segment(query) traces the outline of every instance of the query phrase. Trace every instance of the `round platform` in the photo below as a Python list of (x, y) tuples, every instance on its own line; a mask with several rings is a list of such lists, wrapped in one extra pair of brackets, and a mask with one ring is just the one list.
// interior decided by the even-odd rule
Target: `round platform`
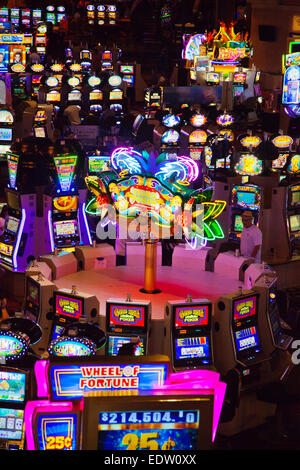
[(164, 346), (164, 313), (167, 302), (173, 300), (181, 301), (186, 299), (189, 293), (195, 299), (205, 298), (215, 302), (221, 295), (237, 292), (242, 283), (211, 272), (187, 269), (177, 267), (157, 266), (157, 287), (162, 293), (150, 294), (139, 292), (143, 286), (144, 276), (144, 266), (139, 266), (122, 266), (106, 269), (77, 272), (54, 281), (57, 287), (71, 289), (75, 284), (78, 290), (89, 294), (96, 295), (100, 305), (100, 327), (105, 330), (106, 300), (110, 298), (127, 299), (127, 293), (131, 295), (132, 300), (149, 300), (151, 304), (151, 336), (149, 342), (149, 354), (163, 354)]

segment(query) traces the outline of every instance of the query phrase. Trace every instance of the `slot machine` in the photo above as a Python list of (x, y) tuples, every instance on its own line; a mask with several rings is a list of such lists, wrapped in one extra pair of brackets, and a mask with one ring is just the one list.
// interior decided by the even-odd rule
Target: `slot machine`
[(117, 16), (117, 9), (116, 5), (108, 5), (106, 6), (107, 18), (107, 23), (110, 25), (114, 25), (116, 24)]
[(31, 10), (29, 9), (21, 9), (21, 26), (23, 30), (28, 31), (31, 29)]
[(113, 55), (111, 51), (107, 50), (104, 50), (101, 57), (101, 72), (109, 71), (113, 71), (114, 67), (113, 66)]
[(220, 83), (220, 74), (219, 72), (209, 71), (206, 74), (206, 84), (209, 86), (218, 86)]
[(115, 114), (120, 115), (120, 116), (124, 114), (125, 109), (124, 102), (125, 104), (124, 93), (122, 89), (121, 90), (122, 84), (122, 77), (118, 75), (111, 75), (108, 80), (108, 83), (110, 87), (109, 96), (109, 107), (117, 113)]
[(42, 21), (42, 10), (38, 9), (33, 9), (32, 12), (32, 26), (34, 30), (41, 21)]
[(119, 72), (124, 82), (125, 81), (127, 83), (127, 87), (132, 88), (136, 87), (135, 86), (135, 65), (131, 64), (126, 64), (128, 65), (122, 64), (120, 64), (119, 67)]
[(38, 139), (45, 139), (49, 137), (48, 126), (48, 116), (45, 109), (43, 109), (42, 105), (38, 105), (38, 107), (34, 117), (34, 121), (32, 130), (33, 132), (34, 137)]
[(97, 23), (100, 27), (101, 26), (105, 24), (105, 12), (106, 8), (105, 5), (97, 5)]
[(156, 149), (161, 153), (165, 153), (169, 155), (169, 157), (177, 155), (179, 151), (180, 147), (180, 128), (181, 120), (179, 116), (172, 114), (166, 114), (162, 119), (161, 125), (155, 127), (153, 131), (153, 144)]
[(65, 19), (66, 17), (65, 7), (61, 5), (62, 6), (57, 6), (56, 13), (56, 19), (58, 24), (59, 24), (61, 20)]
[(60, 109), (62, 98), (61, 92), (61, 88), (59, 84), (59, 80), (56, 76), (51, 75), (46, 78), (45, 83), (45, 103), (49, 105), (52, 105), (55, 112), (56, 112)]
[(49, 213), (49, 229), (51, 245), (51, 251), (74, 251), (76, 246), (80, 244), (88, 245), (92, 245), (91, 237), (85, 213), (86, 197), (87, 192), (86, 189), (75, 188), (74, 179), (78, 170), (79, 158), (77, 154), (63, 154), (54, 156), (54, 163), (56, 171), (56, 189), (52, 201), (52, 209)]
[[(0, 383), (3, 385), (0, 388), (0, 420), (1, 424), (0, 441), (0, 450), (23, 450), (25, 447), (25, 428), (24, 411), (26, 402), (30, 397), (31, 390), (30, 387), (30, 371), (2, 365), (0, 367)], [(8, 338), (2, 335), (0, 329), (0, 336), (2, 341), (8, 341)], [(13, 335), (10, 338), (12, 349), (14, 340)], [(16, 343), (18, 338), (15, 338)]]
[(42, 86), (41, 82), (44, 72), (44, 66), (41, 64), (33, 64), (31, 67), (31, 94), (32, 98), (35, 98), (38, 102), (39, 92)]
[(52, 5), (48, 5), (46, 8), (46, 22), (52, 23), (54, 25), (56, 24), (56, 20), (55, 7)]
[(253, 223), (258, 225), (261, 206), (261, 190), (258, 186), (250, 184), (244, 184), (240, 185), (233, 185), (232, 189), (231, 198), (231, 224), (229, 228), (229, 234), (228, 241), (238, 242), (240, 238), (243, 229), (242, 218), (242, 213), (246, 210), (250, 210), (254, 218)]
[(132, 300), (128, 296), (128, 300), (116, 299), (108, 299), (106, 302), (106, 333), (107, 337), (106, 350), (106, 355), (111, 356), (117, 356), (119, 351), (120, 347), (127, 343), (135, 343), (134, 355), (148, 355), (151, 319), (151, 305), (150, 301), (136, 301)]
[(9, 21), (9, 9), (7, 8), (0, 8), (0, 27), (2, 32), (10, 32), (11, 26), (10, 22)]
[(234, 73), (233, 74), (233, 81), (232, 85), (233, 95), (234, 104), (236, 103), (237, 99), (241, 96), (245, 89), (246, 80), (247, 76), (246, 72), (236, 72)]
[(26, 273), (25, 280), (25, 299), (23, 307), (24, 317), (25, 318), (35, 322), (41, 327), (42, 333), (41, 339), (30, 348), (37, 354), (41, 356), (48, 348), (52, 326), (52, 303), (54, 291), (57, 290), (56, 286), (50, 281), (40, 274), (30, 274)]
[(16, 8), (11, 8), (10, 11), (10, 15), (12, 27), (14, 31), (18, 31), (19, 30), (20, 22), (20, 9)]
[(0, 109), (0, 160), (6, 160), (6, 154), (10, 149), (11, 145), (13, 141), (13, 133), (14, 117), (12, 113), (7, 109)]
[(98, 116), (103, 110), (103, 93), (101, 89), (100, 88), (101, 80), (98, 76), (92, 75), (88, 78), (88, 84), (89, 88), (88, 95), (88, 100), (89, 112), (90, 114)]
[(203, 368), (214, 368), (212, 336), (212, 302), (206, 299), (193, 299), (189, 297), (186, 301), (169, 301), (166, 306), (164, 319), (165, 325), (164, 353), (170, 357), (172, 368), (176, 371)]
[(145, 102), (146, 118), (149, 119), (154, 118), (155, 115), (157, 111), (158, 110), (162, 108), (162, 89), (160, 88), (150, 88), (145, 90)]
[(180, 141), (181, 150), (183, 153), (188, 155), (195, 160), (200, 160), (205, 145), (207, 140), (207, 136), (206, 127), (207, 119), (205, 115), (200, 113), (194, 113), (190, 118), (189, 124), (185, 125), (181, 128)]
[(95, 13), (96, 15), (95, 9), (95, 5), (92, 4), (88, 4), (86, 7), (87, 20), (89, 25), (94, 25), (95, 23)]
[(68, 79), (67, 82), (69, 89), (68, 88), (67, 98), (67, 102), (66, 107), (72, 105), (78, 106), (80, 110), (82, 107), (82, 92), (81, 81), (79, 77), (75, 75), (74, 75)]
[[(11, 79), (11, 91), (13, 103), (15, 98), (22, 100), (25, 100), (27, 97), (28, 82), (28, 78), (25, 69), (25, 65), (20, 62), (10, 64), (11, 75), (10, 73)], [(14, 57), (18, 60), (20, 53), (15, 51)]]
[(83, 74), (87, 74), (90, 73), (92, 65), (92, 54), (89, 50), (85, 49), (81, 51), (80, 52), (80, 56), (79, 58), (81, 67)]
[(54, 291), (53, 298), (53, 305), (52, 326), (49, 345), (55, 340), (60, 337), (64, 330), (68, 327), (78, 322), (82, 318), (85, 322), (99, 325), (100, 321), (99, 310), (99, 302), (96, 296), (79, 291), (72, 289), (61, 289)]
[(46, 53), (47, 41), (47, 24), (43, 22), (37, 24), (35, 38), (35, 44), (37, 52), (40, 56), (42, 61), (43, 61)]

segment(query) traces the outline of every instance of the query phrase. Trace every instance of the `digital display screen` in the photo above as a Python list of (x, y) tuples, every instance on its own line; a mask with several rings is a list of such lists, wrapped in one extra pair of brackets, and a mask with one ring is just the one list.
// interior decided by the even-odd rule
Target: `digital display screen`
[(162, 119), (162, 123), (167, 127), (173, 127), (177, 126), (180, 122), (180, 117), (175, 115), (170, 114), (165, 116)]
[(120, 65), (120, 73), (125, 74), (134, 74), (134, 65)]
[(32, 75), (32, 85), (39, 85), (42, 77), (42, 75)]
[(190, 326), (207, 326), (209, 322), (209, 317), (210, 305), (188, 305), (186, 306), (175, 306), (174, 311), (175, 324), (175, 328), (180, 328)]
[(254, 315), (256, 315), (257, 312), (256, 307), (257, 303), (257, 299), (256, 296), (250, 296), (252, 297), (247, 297), (242, 299), (234, 300), (233, 303), (233, 313), (234, 321), (239, 321)]
[(234, 186), (232, 192), (232, 207), (237, 208), (252, 210), (258, 210), (260, 207), (260, 193), (259, 189), (251, 186), (243, 185), (245, 186)]
[(246, 73), (235, 73), (233, 78), (233, 82), (236, 83), (240, 83), (244, 84), (246, 80)]
[(175, 338), (175, 359), (178, 360), (203, 359), (209, 359), (210, 355), (209, 338), (206, 336), (198, 336), (194, 337), (189, 337)]
[[(117, 356), (120, 348), (123, 345), (131, 342), (131, 338), (127, 336), (109, 336), (108, 339), (108, 347), (107, 354), (110, 356)], [(137, 346), (135, 353), (136, 356), (141, 356), (145, 355), (145, 338), (140, 338), (140, 341)]]
[(12, 128), (0, 128), (0, 141), (12, 141)]
[(97, 100), (102, 100), (103, 98), (103, 93), (100, 91), (92, 91), (94, 92), (90, 92), (89, 97), (90, 101)]
[(240, 215), (235, 215), (234, 218), (234, 223), (233, 230), (236, 232), (241, 232), (243, 231), (243, 227), (242, 216)]
[(110, 107), (110, 109), (116, 111), (116, 112), (121, 111), (122, 111), (122, 105), (120, 104), (111, 104)]
[(78, 231), (78, 227), (77, 220), (69, 220), (65, 221), (58, 221), (53, 223), (54, 231), (56, 237), (66, 237), (66, 238), (70, 236), (77, 235)]
[(259, 346), (259, 342), (258, 337), (257, 330), (255, 326), (251, 326), (253, 327), (246, 328), (238, 331), (235, 331), (235, 337), (237, 349), (238, 353), (239, 352), (255, 347)]
[(291, 206), (294, 207), (300, 206), (300, 185), (295, 186), (297, 187), (291, 188), (290, 187), (291, 199)]
[(34, 305), (39, 306), (39, 286), (34, 283), (30, 278), (27, 278), (27, 300), (33, 303)]
[(199, 410), (164, 410), (148, 411), (144, 411), (100, 412), (98, 424), (98, 450), (188, 450), (197, 449), (197, 439), (199, 423)]
[(132, 75), (124, 75), (123, 77), (123, 81), (125, 81), (129, 86), (133, 86), (134, 84), (134, 76)]
[(107, 304), (108, 312), (109, 316), (109, 320), (108, 327), (126, 326), (130, 326), (140, 328), (144, 328), (146, 324), (146, 310), (144, 306), (138, 305)]
[(234, 86), (233, 89), (233, 96), (236, 97), (240, 97), (244, 90), (244, 87), (242, 86)]
[(300, 214), (294, 214), (296, 215), (291, 215), (289, 218), (291, 232), (296, 232), (300, 231)]
[(78, 208), (78, 200), (77, 196), (73, 196), (67, 195), (69, 196), (60, 196), (53, 198), (53, 211), (54, 213), (67, 212), (76, 211)]
[(82, 315), (83, 311), (83, 300), (77, 297), (73, 297), (66, 295), (57, 293), (55, 296), (55, 311), (56, 315), (70, 317), (74, 319), (78, 319)]
[(79, 92), (72, 92), (68, 94), (68, 100), (70, 101), (74, 101), (81, 100), (81, 93)]
[(11, 216), (6, 219), (5, 230), (13, 234), (17, 233), (19, 226), (20, 220)]
[(46, 101), (49, 102), (59, 102), (61, 99), (61, 94), (56, 92), (54, 93), (47, 93), (46, 96)]
[(34, 130), (34, 136), (37, 138), (46, 138), (46, 131), (44, 127), (36, 127), (32, 130)]
[(178, 132), (174, 130), (171, 129), (167, 131), (162, 135), (161, 141), (163, 145), (176, 145), (179, 141), (179, 139), (180, 137)]
[(109, 99), (112, 100), (122, 100), (123, 98), (123, 93), (122, 91), (118, 91), (114, 90), (109, 93)]
[(207, 134), (205, 131), (201, 130), (196, 130), (192, 132), (189, 137), (189, 144), (194, 145), (204, 145), (206, 142), (207, 138)]
[(110, 160), (110, 156), (89, 156), (88, 159), (88, 170), (89, 174), (97, 174), (104, 170), (107, 166)]
[(206, 81), (212, 83), (218, 84), (220, 80), (220, 78), (219, 73), (212, 72), (208, 72), (206, 76)]
[(282, 169), (285, 165), (287, 161), (288, 155), (289, 154), (280, 154), (276, 159), (272, 161), (272, 168), (275, 169)]
[(24, 410), (9, 409), (5, 408), (0, 408), (0, 439), (11, 440), (21, 440), (23, 435), (24, 414)]
[(207, 117), (201, 114), (196, 114), (192, 116), (190, 120), (191, 125), (195, 127), (200, 127), (204, 125), (207, 121)]
[(18, 193), (15, 193), (11, 191), (7, 191), (7, 202), (10, 208), (11, 207), (12, 209), (19, 210), (20, 208), (20, 198)]
[(26, 373), (15, 372), (0, 370), (0, 401), (9, 402), (24, 402), (25, 398), (26, 388)]
[(38, 413), (35, 422), (35, 433), (37, 437), (38, 445), (37, 450), (45, 451), (58, 450), (78, 450), (78, 440), (80, 420), (78, 412), (64, 412), (57, 411), (54, 413)]

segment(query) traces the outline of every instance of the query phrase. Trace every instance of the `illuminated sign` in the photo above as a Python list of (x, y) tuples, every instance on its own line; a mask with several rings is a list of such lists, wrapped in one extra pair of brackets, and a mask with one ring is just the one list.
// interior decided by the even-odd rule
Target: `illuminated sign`
[(77, 319), (81, 316), (82, 312), (82, 300), (80, 299), (76, 299), (68, 297), (63, 295), (57, 294), (56, 297), (56, 304), (55, 306), (57, 315), (68, 316)]
[(199, 305), (201, 306), (192, 305), (194, 306), (178, 307), (175, 308), (175, 327), (178, 328), (189, 326), (194, 326), (207, 325), (208, 321), (209, 307), (206, 305)]
[(168, 364), (143, 364), (103, 365), (68, 365), (54, 365), (50, 366), (50, 378), (53, 400), (78, 399), (82, 398), (85, 392), (94, 392), (112, 390), (132, 390), (151, 389), (164, 384), (167, 377)]
[(78, 202), (78, 200), (76, 196), (61, 196), (53, 199), (53, 209), (59, 212), (68, 212), (77, 210)]
[(245, 147), (249, 148), (250, 147), (256, 147), (260, 144), (262, 140), (257, 136), (247, 136), (242, 139), (241, 140), (241, 144)]
[(300, 66), (290, 66), (286, 71), (284, 75), (283, 85), (282, 104), (298, 104), (300, 101)]
[(204, 145), (206, 142), (207, 138), (207, 134), (205, 131), (201, 130), (196, 130), (192, 132), (189, 137), (189, 143), (192, 144), (197, 144)]
[(62, 191), (68, 191), (70, 190), (78, 158), (77, 155), (71, 156), (73, 155), (67, 155), (65, 156), (60, 156), (54, 157), (54, 160), (57, 172), (60, 185)]
[(78, 357), (95, 355), (96, 349), (95, 344), (91, 341), (85, 338), (59, 337), (52, 341), (50, 345), (48, 350), (50, 354), (54, 356), (63, 357)]
[(272, 140), (272, 143), (278, 148), (286, 148), (293, 143), (293, 139), (289, 136), (285, 135), (279, 135)]
[(26, 374), (24, 373), (15, 372), (0, 370), (0, 400), (8, 402), (23, 402), (25, 398), (26, 380)]
[(11, 331), (0, 331), (0, 358), (3, 357), (6, 359), (18, 359), (23, 356), (26, 352), (28, 348), (29, 344), (29, 339), (26, 335), (19, 333), (14, 333)]
[(225, 113), (217, 117), (216, 121), (218, 125), (222, 126), (228, 126), (233, 124), (234, 120), (232, 116), (228, 114)]
[(291, 161), (288, 167), (287, 171), (291, 174), (295, 174), (300, 172), (300, 155), (294, 155), (291, 159)]
[(241, 299), (241, 300), (234, 301), (234, 319), (235, 321), (240, 320), (246, 317), (252, 316), (256, 314), (256, 298), (254, 295), (253, 297)]
[(78, 450), (78, 433), (80, 424), (78, 412), (60, 412), (56, 411), (53, 413), (38, 413), (36, 420), (35, 427), (38, 444), (38, 450)]
[(235, 170), (237, 174), (244, 175), (259, 175), (262, 171), (262, 161), (258, 159), (255, 155), (249, 154), (245, 154), (243, 155), (242, 155), (239, 161), (235, 166)]
[(0, 243), (0, 253), (7, 256), (12, 256), (13, 249), (13, 245), (8, 245), (1, 242)]
[(10, 187), (14, 189), (16, 185), (17, 171), (18, 170), (19, 156), (11, 153), (7, 153), (8, 172), (9, 176)]
[(145, 308), (141, 306), (111, 305), (110, 308), (110, 325), (130, 325), (138, 327), (144, 327), (145, 321)]
[(248, 54), (245, 48), (228, 48), (223, 47), (219, 48), (219, 53), (218, 58), (219, 60), (230, 61), (236, 61), (237, 59), (241, 59), (246, 57), (249, 55)]

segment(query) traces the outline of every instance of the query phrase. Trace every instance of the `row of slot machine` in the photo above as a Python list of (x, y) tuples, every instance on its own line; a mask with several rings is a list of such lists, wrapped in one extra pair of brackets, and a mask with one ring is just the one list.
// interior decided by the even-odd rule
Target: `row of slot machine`
[[(166, 303), (162, 326), (163, 350), (154, 356), (149, 355), (149, 343), (158, 340), (151, 335), (151, 302), (128, 299), (107, 299), (105, 306), (105, 339), (98, 327), (100, 322), (99, 303), (94, 296), (68, 289), (57, 290), (56, 286), (38, 274), (26, 273), (26, 292), (23, 321), (33, 319), (41, 326), (42, 336), (33, 338), (33, 331), (27, 334), (33, 339), (30, 348), (44, 358), (35, 363), (34, 370), (37, 386), (37, 398), (32, 400), (26, 387), (29, 380), (28, 373), (20, 361), (29, 347), (29, 342), (19, 345), (19, 356), (11, 346), (7, 361), (10, 367), (1, 366), (1, 377), (6, 386), (1, 388), (1, 412), (2, 418), (1, 439), (8, 448), (21, 448), (24, 443), (24, 421), (28, 449), (49, 450), (52, 442), (53, 449), (79, 449), (79, 420), (85, 423), (86, 403), (80, 408), (79, 402), (87, 392), (104, 392), (109, 399), (104, 400), (107, 412), (145, 410), (138, 396), (148, 396), (160, 376), (158, 394), (162, 402), (167, 391), (163, 388), (171, 378), (178, 383), (178, 389), (188, 389), (186, 400), (191, 398), (193, 388), (200, 389), (207, 375), (212, 378), (216, 371), (224, 376), (233, 369), (239, 370), (243, 389), (278, 379), (287, 367), (286, 352), (293, 338), (284, 334), (281, 327), (276, 296), (276, 276), (269, 272), (258, 279), (252, 290), (241, 290), (237, 293), (223, 296), (214, 303), (206, 299), (188, 299)], [(98, 437), (81, 444), (83, 449), (130, 450), (121, 430), (135, 430), (135, 424), (143, 432), (158, 428), (167, 429), (167, 439), (159, 440), (159, 433), (156, 437), (160, 446), (172, 436), (170, 422), (176, 423), (175, 428), (183, 431), (186, 417), (181, 413), (181, 427), (174, 415), (168, 425), (159, 414), (144, 421), (142, 415), (131, 415), (131, 421), (114, 422), (124, 426), (115, 426), (114, 445), (106, 433), (110, 428), (109, 414), (97, 423)], [(65, 429), (57, 429), (57, 420), (64, 417), (72, 428), (74, 440), (61, 443), (46, 440), (42, 435), (70, 437), (71, 433), (62, 434)], [(155, 447), (157, 449), (182, 450), (204, 448), (208, 444), (174, 440), (172, 447)], [(1, 325), (2, 344), (8, 341), (20, 342), (21, 335), (7, 330)], [(110, 392), (117, 391), (122, 398), (122, 405), (113, 401)], [(215, 439), (216, 427), (213, 432), (205, 427), (210, 441)], [(179, 395), (175, 404), (177, 410), (183, 406)], [(159, 411), (154, 401), (147, 409)], [(75, 410), (78, 418), (70, 420), (70, 416)], [(280, 362), (274, 373), (274, 360)], [(89, 425), (94, 426), (93, 421), (89, 413)], [(45, 350), (50, 356), (50, 362), (46, 360)], [(134, 402), (131, 395), (129, 390), (134, 390)], [(162, 366), (166, 361), (168, 372)], [(203, 382), (196, 386), (197, 379)]]
[(48, 5), (45, 10), (39, 9), (35, 9), (5, 8), (0, 8), (0, 24), (6, 25), (7, 30), (10, 24), (12, 31), (18, 32), (19, 30), (25, 31), (32, 31), (36, 29), (38, 23), (45, 22), (49, 22), (55, 25), (59, 23), (62, 19), (66, 18), (66, 12), (64, 6), (58, 6)]
[(108, 26), (116, 25), (118, 17), (117, 6), (113, 4), (88, 4), (86, 7), (86, 13), (88, 25), (95, 26), (101, 26), (110, 25)]
[[(75, 144), (68, 142), (62, 142), (59, 148), (55, 150), (52, 142), (48, 139), (39, 139), (31, 137), (14, 146), (13, 151), (7, 152), (7, 160), (9, 181), (5, 191), (8, 213), (0, 243), (0, 250), (1, 266), (6, 270), (23, 272), (31, 261), (42, 254), (72, 250), (78, 244), (92, 244), (89, 227), (86, 218), (85, 207), (87, 191), (81, 181), (80, 176), (83, 165), (80, 150)], [(42, 194), (37, 190), (38, 185), (43, 189)], [(35, 150), (37, 144), (40, 152)]]

